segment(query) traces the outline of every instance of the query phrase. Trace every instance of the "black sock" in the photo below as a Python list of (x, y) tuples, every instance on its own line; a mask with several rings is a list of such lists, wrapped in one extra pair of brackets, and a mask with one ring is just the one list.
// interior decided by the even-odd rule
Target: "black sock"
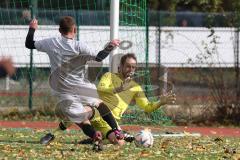
[(66, 130), (67, 129), (63, 123), (61, 121), (59, 124), (59, 128), (62, 130)]
[(89, 124), (83, 124), (79, 125), (77, 124), (82, 130), (84, 133), (86, 135), (91, 138), (94, 138), (95, 132), (96, 132), (94, 128), (92, 128), (94, 127)]
[(104, 103), (100, 103), (98, 108), (97, 108), (99, 112), (102, 117), (108, 124), (113, 130), (117, 129), (118, 127), (117, 123), (110, 110)]

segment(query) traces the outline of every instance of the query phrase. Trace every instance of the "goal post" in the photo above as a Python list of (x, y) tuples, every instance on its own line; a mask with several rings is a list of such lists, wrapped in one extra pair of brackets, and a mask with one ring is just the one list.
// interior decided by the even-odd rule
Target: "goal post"
[[(118, 39), (119, 29), (119, 13), (120, 1), (118, 0), (111, 0), (110, 11), (110, 40), (117, 39)], [(114, 72), (112, 73), (117, 73), (118, 69), (118, 61), (117, 56), (113, 56), (116, 55), (118, 51), (117, 48), (110, 54), (109, 61), (109, 71)]]

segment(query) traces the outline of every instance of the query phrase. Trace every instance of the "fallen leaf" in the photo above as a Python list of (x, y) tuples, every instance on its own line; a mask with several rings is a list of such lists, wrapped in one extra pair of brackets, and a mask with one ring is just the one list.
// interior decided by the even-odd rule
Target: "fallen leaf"
[(213, 140), (216, 142), (221, 142), (219, 141), (223, 142), (223, 140), (219, 137), (218, 137)]
[(151, 155), (152, 154), (148, 151), (144, 150), (140, 152), (140, 157), (147, 157)]
[(232, 157), (233, 159), (234, 160), (240, 160), (240, 154), (236, 154)]
[(162, 149), (166, 149), (168, 146), (170, 141), (168, 140), (166, 140), (161, 143), (161, 147)]
[(189, 132), (184, 131), (183, 134), (184, 132), (185, 136), (190, 136), (192, 134)]
[(202, 152), (206, 150), (206, 148), (205, 147), (201, 145), (198, 145), (194, 147), (194, 150), (200, 152)]
[(19, 150), (18, 155), (18, 157), (23, 157), (24, 155), (24, 151), (23, 150)]

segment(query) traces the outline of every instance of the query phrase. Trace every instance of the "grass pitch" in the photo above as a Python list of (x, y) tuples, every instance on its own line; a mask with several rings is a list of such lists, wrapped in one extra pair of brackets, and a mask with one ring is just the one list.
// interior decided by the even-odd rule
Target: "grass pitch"
[(39, 144), (39, 139), (48, 131), (44, 130), (24, 129), (14, 129), (0, 128), (0, 159), (116, 159), (154, 159), (158, 160), (165, 159), (184, 159), (188, 160), (195, 159), (240, 159), (240, 138), (227, 138), (217, 137), (213, 138), (207, 137), (181, 137), (177, 138), (155, 137), (154, 142), (154, 146), (151, 148), (137, 148), (134, 143), (128, 143), (124, 146), (120, 147), (110, 144), (105, 140), (104, 150), (97, 153), (92, 150), (92, 145), (84, 145), (77, 143), (85, 137), (82, 132), (74, 130), (67, 131), (57, 136), (54, 142), (46, 146)]

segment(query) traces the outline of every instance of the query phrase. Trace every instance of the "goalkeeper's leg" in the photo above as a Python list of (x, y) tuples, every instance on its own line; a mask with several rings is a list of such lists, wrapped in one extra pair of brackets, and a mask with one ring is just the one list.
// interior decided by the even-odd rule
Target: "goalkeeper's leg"
[[(107, 106), (108, 105), (105, 105), (102, 101), (97, 108), (97, 109), (99, 112), (104, 121), (107, 122), (110, 127), (111, 127), (113, 131), (118, 130), (118, 125), (111, 111)], [(118, 135), (121, 136), (123, 135)]]

